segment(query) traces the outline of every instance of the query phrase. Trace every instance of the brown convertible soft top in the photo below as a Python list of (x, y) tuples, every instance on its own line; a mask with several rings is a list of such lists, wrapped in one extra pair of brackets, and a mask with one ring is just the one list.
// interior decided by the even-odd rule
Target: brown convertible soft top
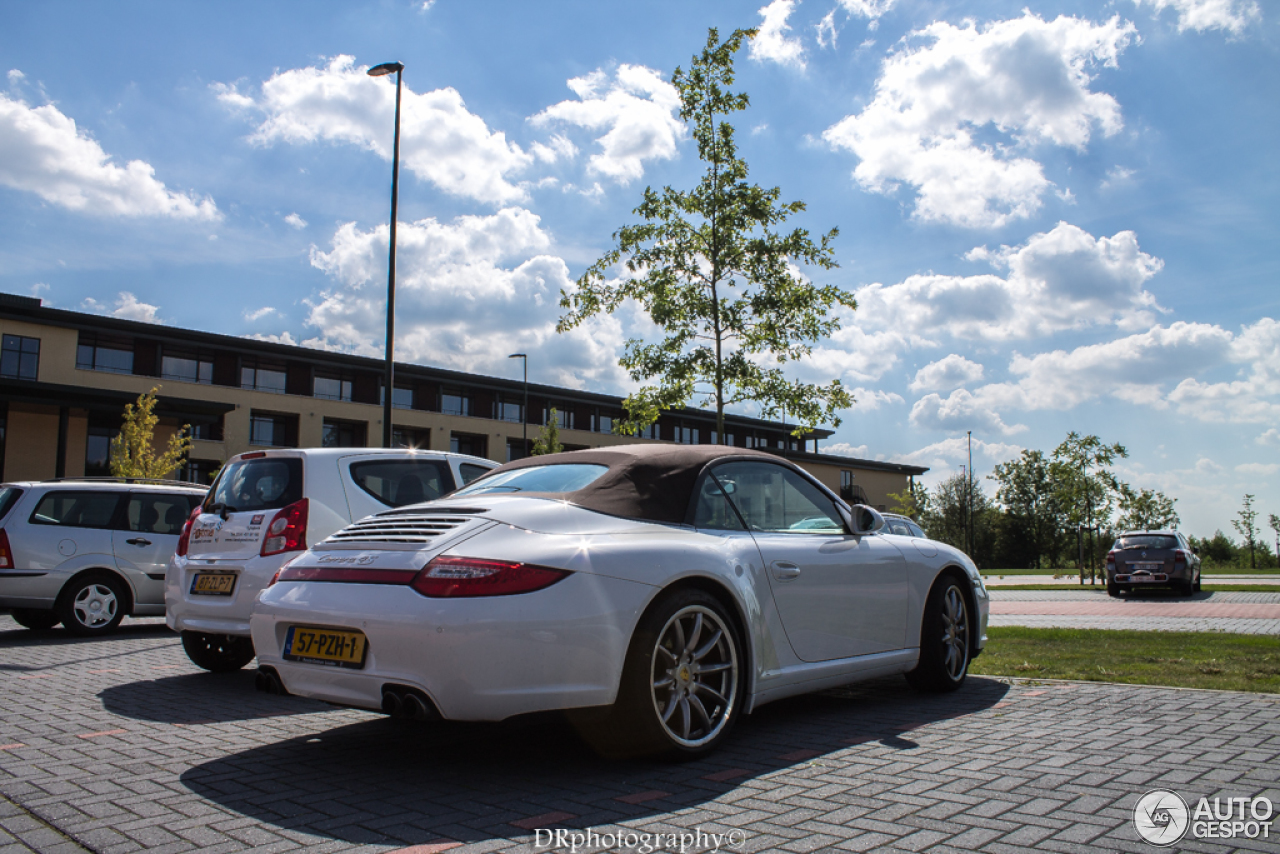
[(580, 490), (566, 493), (543, 493), (521, 492), (522, 496), (553, 497), (595, 511), (615, 516), (665, 523), (683, 523), (700, 473), (712, 461), (727, 457), (756, 459), (786, 464), (776, 456), (761, 451), (714, 445), (635, 444), (529, 457), (507, 463), (492, 470), (468, 485), (474, 486), (499, 473), (527, 467), (563, 464), (591, 464), (608, 466), (607, 472)]

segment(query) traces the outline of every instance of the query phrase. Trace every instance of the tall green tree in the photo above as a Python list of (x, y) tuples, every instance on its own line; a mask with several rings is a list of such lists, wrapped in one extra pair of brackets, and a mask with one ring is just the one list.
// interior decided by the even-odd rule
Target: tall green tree
[(112, 474), (117, 477), (150, 478), (164, 478), (177, 470), (182, 464), (191, 447), (190, 426), (186, 425), (169, 438), (166, 451), (158, 454), (153, 445), (155, 428), (160, 418), (154, 414), (157, 398), (158, 386), (139, 396), (135, 404), (126, 404), (120, 433), (111, 441), (109, 463)]
[(1027, 540), (1026, 546), (1031, 555), (1030, 564), (1041, 566), (1046, 557), (1051, 559), (1056, 550), (1065, 519), (1063, 507), (1053, 474), (1051, 461), (1039, 450), (1024, 450), (1017, 459), (996, 465), (992, 477), (999, 484), (996, 497), (1010, 516), (1011, 527)]
[(1119, 443), (1106, 444), (1096, 435), (1083, 436), (1073, 430), (1053, 452), (1051, 470), (1068, 525), (1077, 531), (1078, 537), (1088, 533), (1088, 560), (1080, 567), (1082, 585), (1087, 570), (1092, 580), (1096, 581), (1095, 563), (1097, 556), (1095, 537), (1101, 525), (1110, 519), (1119, 490), (1119, 482), (1110, 469), (1116, 459), (1128, 457), (1127, 449)]
[(1256, 524), (1258, 513), (1253, 507), (1254, 494), (1245, 494), (1242, 503), (1242, 509), (1237, 512), (1237, 519), (1232, 519), (1232, 524), (1244, 540), (1244, 545), (1249, 551), (1251, 569), (1256, 569), (1256, 550), (1259, 530)]
[(890, 507), (890, 512), (907, 516), (919, 522), (927, 511), (929, 506), (929, 492), (922, 484), (913, 482), (908, 488), (899, 493), (889, 493), (888, 497), (893, 503)]
[(1169, 498), (1161, 492), (1148, 489), (1135, 490), (1126, 483), (1119, 483), (1120, 496), (1118, 505), (1119, 517), (1116, 523), (1121, 530), (1153, 530), (1167, 528), (1176, 528), (1181, 521), (1174, 507), (1175, 499)]
[[(680, 117), (689, 124), (705, 171), (697, 186), (689, 191), (647, 188), (635, 212), (643, 221), (614, 232), (615, 245), (584, 273), (573, 292), (562, 292), (559, 332), (567, 331), (600, 313), (612, 313), (629, 300), (639, 304), (662, 333), (659, 341), (628, 340), (620, 363), (635, 381), (646, 384), (625, 400), (628, 416), (619, 429), (632, 433), (655, 422), (662, 412), (693, 400), (716, 409), (717, 441), (725, 442), (724, 413), (726, 406), (749, 401), (759, 405), (761, 417), (771, 417), (781, 409), (798, 423), (797, 435), (822, 423), (840, 424), (839, 411), (852, 405), (852, 397), (837, 379), (824, 386), (788, 380), (782, 366), (810, 354), (813, 343), (840, 328), (836, 307), (857, 308), (853, 295), (833, 285), (815, 286), (800, 271), (801, 265), (825, 271), (836, 267), (831, 243), (838, 233), (834, 228), (815, 242), (804, 228), (782, 229), (788, 218), (806, 209), (802, 201), (782, 202), (780, 188), (767, 189), (748, 181), (748, 165), (737, 152), (734, 127), (725, 118), (748, 107), (748, 95), (733, 91), (735, 54), (757, 31), (739, 29), (722, 42), (712, 28), (703, 51), (692, 59), (688, 72), (678, 67), (671, 78), (681, 100)], [(620, 263), (626, 268), (614, 279), (608, 277)]]
[(969, 555), (981, 566), (991, 567), (1000, 513), (985, 493), (979, 480), (971, 480), (965, 473), (957, 473), (939, 484), (929, 492), (927, 507), (920, 520), (931, 538), (947, 543), (962, 550), (966, 550), (966, 526), (972, 525), (972, 544)]
[(1277, 561), (1277, 566), (1280, 567), (1280, 518), (1275, 514), (1269, 514), (1269, 525), (1276, 535), (1276, 547), (1275, 549)]
[(555, 408), (551, 408), (548, 414), (547, 421), (536, 438), (531, 450), (531, 455), (542, 455), (559, 453), (563, 451), (563, 445), (559, 442), (558, 425), (558, 413)]

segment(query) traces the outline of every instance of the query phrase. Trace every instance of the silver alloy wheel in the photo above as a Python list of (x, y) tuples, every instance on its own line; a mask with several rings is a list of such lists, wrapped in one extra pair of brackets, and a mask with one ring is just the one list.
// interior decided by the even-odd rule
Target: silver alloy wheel
[(739, 663), (734, 635), (724, 619), (712, 609), (701, 605), (691, 605), (680, 610), (669, 619), (659, 634), (652, 659), (651, 696), (658, 719), (669, 738), (685, 747), (698, 747), (714, 739), (724, 728), (731, 718), (738, 699)]
[(73, 605), (75, 617), (80, 624), (88, 628), (97, 628), (111, 622), (115, 617), (119, 604), (116, 594), (108, 586), (98, 583), (92, 583), (85, 586), (76, 596)]
[(944, 656), (943, 662), (946, 673), (953, 682), (962, 678), (966, 670), (969, 651), (969, 624), (966, 604), (960, 590), (954, 585), (949, 587), (944, 595), (942, 614), (942, 620)]

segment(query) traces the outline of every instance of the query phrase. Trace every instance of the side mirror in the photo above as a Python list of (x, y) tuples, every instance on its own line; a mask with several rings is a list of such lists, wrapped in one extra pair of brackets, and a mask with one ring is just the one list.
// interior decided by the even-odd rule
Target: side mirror
[(847, 510), (843, 507), (839, 508), (849, 531), (856, 535), (863, 535), (873, 533), (882, 529), (886, 525), (884, 518), (874, 509), (866, 505), (856, 504)]

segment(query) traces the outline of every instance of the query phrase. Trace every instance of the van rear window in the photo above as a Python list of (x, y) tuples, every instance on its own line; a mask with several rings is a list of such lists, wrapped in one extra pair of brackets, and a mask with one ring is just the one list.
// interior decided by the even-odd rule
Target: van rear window
[(0, 521), (2, 521), (23, 493), (22, 489), (10, 486), (0, 487)]
[(223, 468), (204, 503), (204, 512), (236, 512), (280, 509), (303, 498), (303, 461), (297, 457), (264, 457), (232, 462)]
[(392, 508), (429, 501), (453, 490), (454, 486), (452, 475), (446, 462), (432, 460), (375, 460), (351, 463), (350, 470), (353, 481), (363, 490)]
[(1113, 548), (1117, 550), (1141, 549), (1170, 550), (1180, 548), (1176, 537), (1164, 535), (1138, 535), (1121, 537)]

